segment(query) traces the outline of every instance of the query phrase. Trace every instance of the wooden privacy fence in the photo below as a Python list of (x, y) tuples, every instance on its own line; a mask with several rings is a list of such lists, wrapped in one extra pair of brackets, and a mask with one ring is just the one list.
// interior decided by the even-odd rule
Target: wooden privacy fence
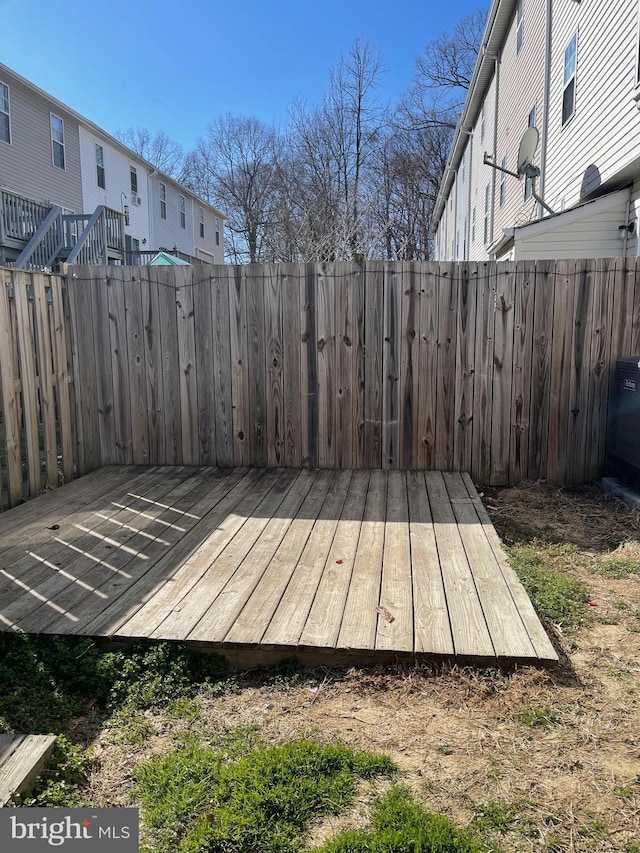
[(56, 487), (65, 479), (73, 478), (75, 471), (75, 418), (73, 389), (70, 383), (70, 328), (65, 313), (63, 281), (43, 275), (0, 269), (0, 486), (0, 507), (17, 503), (26, 495), (35, 496), (46, 486)]
[[(46, 307), (50, 315), (59, 303), (60, 323), (73, 356), (74, 434), (72, 457), (80, 474), (109, 463), (470, 470), (476, 481), (499, 485), (537, 477), (568, 485), (599, 477), (604, 466), (609, 385), (616, 358), (640, 352), (640, 281), (637, 258), (605, 260), (452, 264), (387, 262), (177, 267), (75, 267), (67, 280), (48, 278), (54, 298)], [(42, 418), (42, 388), (37, 383), (26, 398), (23, 378), (22, 403), (14, 403), (15, 417), (24, 425), (32, 402)], [(16, 372), (6, 377), (2, 357), (4, 411), (16, 395)], [(5, 287), (3, 322), (21, 324), (26, 314), (13, 309)], [(54, 392), (63, 380), (61, 355), (52, 372)], [(5, 279), (17, 286), (26, 278), (6, 270)], [(68, 300), (70, 327), (64, 325), (63, 307)], [(30, 373), (28, 360), (18, 370), (22, 378)]]

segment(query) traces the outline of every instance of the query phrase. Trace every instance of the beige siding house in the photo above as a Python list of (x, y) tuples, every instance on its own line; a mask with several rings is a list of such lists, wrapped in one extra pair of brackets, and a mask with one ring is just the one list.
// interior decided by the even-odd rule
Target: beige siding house
[[(483, 42), (436, 203), (433, 227), (436, 237), (436, 256), (442, 260), (457, 260), (605, 257), (639, 253), (637, 222), (640, 215), (640, 155), (639, 0), (588, 0), (494, 0), (489, 12)], [(535, 125), (540, 138), (531, 163), (540, 171), (534, 182), (502, 171), (517, 172), (519, 143), (526, 128)], [(469, 215), (452, 221), (451, 196), (457, 193), (458, 173), (470, 147), (473, 153), (470, 158)], [(455, 247), (449, 235), (460, 230), (466, 234)], [(494, 125), (487, 134), (487, 119), (490, 113)]]
[(74, 211), (82, 210), (82, 187), (80, 169), (79, 124), (71, 112), (29, 88), (5, 68), (0, 65), (0, 107), (5, 117), (2, 127), (9, 131), (0, 133), (0, 189), (28, 197), (41, 204), (53, 203)]
[[(0, 265), (15, 264), (38, 268), (53, 266), (72, 258), (84, 233), (87, 244), (92, 244), (84, 230), (101, 209), (107, 225), (107, 243), (90, 263), (147, 263), (158, 250), (176, 251), (191, 262), (224, 263), (224, 215), (174, 179), (157, 171), (155, 167), (89, 120), (41, 90), (0, 63)], [(201, 210), (205, 221), (202, 229), (198, 218)]]

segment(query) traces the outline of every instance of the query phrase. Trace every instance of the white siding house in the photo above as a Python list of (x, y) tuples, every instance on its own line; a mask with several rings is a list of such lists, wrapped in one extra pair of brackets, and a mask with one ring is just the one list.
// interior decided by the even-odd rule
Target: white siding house
[[(608, 257), (639, 253), (637, 222), (640, 215), (640, 34), (638, 0), (588, 0), (493, 0), (472, 81), (454, 139), (436, 203), (432, 228), (436, 234), (436, 257), (452, 259), (450, 231), (471, 228), (455, 257), (465, 259)], [(539, 143), (531, 163), (540, 170), (534, 186), (524, 178), (512, 177), (484, 162), (490, 158), (495, 166), (516, 172), (519, 141), (530, 124), (539, 130)], [(458, 174), (471, 146), (469, 202), (451, 222), (459, 195)], [(490, 112), (493, 128), (487, 128)]]
[[(83, 202), (85, 211), (93, 211), (98, 205), (103, 204), (117, 211), (123, 211), (126, 205), (129, 212), (129, 225), (125, 227), (125, 233), (141, 242), (146, 239), (145, 245), (153, 246), (149, 224), (149, 208), (146, 177), (147, 169), (146, 165), (132, 154), (107, 143), (104, 137), (81, 126), (80, 138)], [(135, 169), (137, 191), (135, 195), (131, 190), (131, 169)], [(103, 165), (97, 164), (100, 158)]]
[[(39, 216), (48, 206), (59, 205), (65, 212), (90, 215), (102, 204), (125, 219), (123, 251), (143, 251), (148, 256), (159, 249), (176, 250), (192, 259), (213, 263), (224, 263), (224, 215), (169, 176), (164, 175), (122, 143), (88, 120), (0, 63), (0, 206), (16, 204), (14, 196), (21, 197), (27, 205), (37, 204)], [(21, 250), (20, 240), (3, 241), (2, 215), (0, 208), (0, 263), (12, 263)], [(110, 261), (128, 260), (132, 256), (109, 252)], [(202, 209), (206, 227), (201, 229), (197, 218)]]

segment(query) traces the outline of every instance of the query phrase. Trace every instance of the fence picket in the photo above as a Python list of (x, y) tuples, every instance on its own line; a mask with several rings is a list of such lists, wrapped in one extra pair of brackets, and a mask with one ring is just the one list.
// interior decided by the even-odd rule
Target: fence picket
[(23, 466), (31, 495), (41, 490), (43, 469), (51, 486), (57, 484), (59, 448), (65, 480), (106, 463), (241, 465), (300, 467), (469, 470), (477, 482), (504, 484), (544, 477), (562, 485), (583, 482), (603, 474), (606, 448), (606, 415), (615, 360), (640, 348), (640, 266), (637, 258), (594, 261), (548, 261), (508, 263), (349, 262), (180, 268), (74, 267), (68, 278), (7, 269), (0, 293), (0, 450), (3, 505), (13, 505), (23, 498)]

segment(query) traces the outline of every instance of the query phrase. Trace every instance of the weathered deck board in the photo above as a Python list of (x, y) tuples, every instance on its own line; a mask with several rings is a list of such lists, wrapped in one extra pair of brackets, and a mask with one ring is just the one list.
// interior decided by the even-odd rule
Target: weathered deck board
[(525, 592), (508, 563), (469, 476), (455, 473), (300, 469), (125, 468), (113, 466), (0, 517), (0, 630), (115, 638), (183, 641), (246, 656), (247, 663), (261, 654), (334, 655), (336, 660), (393, 660), (399, 656), (552, 663), (558, 660)]
[[(184, 636), (206, 611), (212, 596), (218, 593), (224, 574), (221, 554), (269, 491), (277, 479), (277, 473), (256, 469), (250, 478), (245, 479), (239, 502), (227, 516), (225, 520), (186, 560), (179, 569), (147, 603), (127, 622), (118, 629), (122, 633), (137, 636), (160, 634), (165, 638), (173, 636), (180, 638)], [(209, 571), (215, 560), (216, 564), (216, 573)], [(232, 561), (231, 570), (235, 567)]]
[(387, 486), (387, 473), (380, 470), (372, 470), (370, 476), (363, 519), (340, 631), (338, 647), (347, 648), (374, 650), (377, 622), (377, 608), (379, 604), (383, 559)]
[(15, 794), (21, 794), (29, 791), (44, 767), (55, 745), (57, 738), (52, 735), (32, 735), (0, 734), (0, 807), (4, 806)]

